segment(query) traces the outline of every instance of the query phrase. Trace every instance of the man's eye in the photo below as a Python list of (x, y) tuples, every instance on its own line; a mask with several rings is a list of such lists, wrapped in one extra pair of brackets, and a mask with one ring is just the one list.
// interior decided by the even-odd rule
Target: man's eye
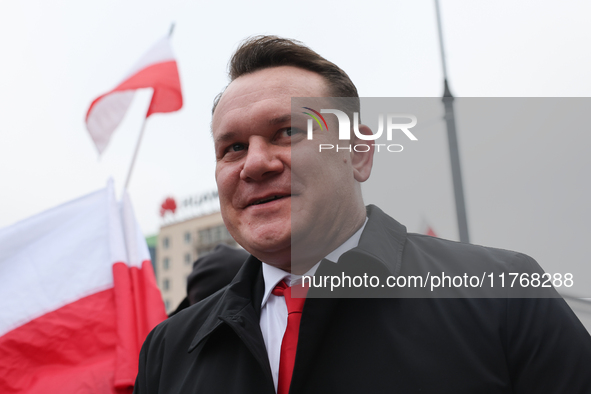
[(236, 144), (232, 144), (228, 149), (229, 151), (236, 152), (241, 151), (245, 149), (247, 149), (246, 148), (245, 144), (239, 143), (234, 143)]
[(303, 132), (302, 131), (302, 130), (295, 128), (289, 127), (285, 129), (284, 128), (283, 132), (286, 136), (290, 137)]

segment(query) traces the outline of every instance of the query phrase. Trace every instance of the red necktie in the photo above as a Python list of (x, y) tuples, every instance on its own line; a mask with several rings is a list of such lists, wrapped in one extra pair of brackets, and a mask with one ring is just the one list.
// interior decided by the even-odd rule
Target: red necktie
[(295, 358), (297, 347), (300, 322), (305, 298), (291, 298), (292, 288), (287, 286), (283, 280), (277, 284), (272, 293), (277, 296), (284, 296), (288, 311), (288, 318), (286, 330), (283, 337), (281, 348), (277, 394), (288, 394), (295, 362)]

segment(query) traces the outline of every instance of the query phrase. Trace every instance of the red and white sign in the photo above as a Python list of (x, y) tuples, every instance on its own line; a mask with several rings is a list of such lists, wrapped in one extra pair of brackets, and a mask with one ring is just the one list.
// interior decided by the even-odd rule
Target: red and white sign
[(161, 204), (160, 213), (160, 217), (164, 217), (167, 212), (170, 211), (173, 215), (176, 211), (177, 207), (176, 201), (171, 197), (167, 197), (163, 203)]
[(136, 90), (143, 88), (153, 88), (153, 96), (146, 117), (154, 113), (164, 113), (178, 111), (182, 106), (183, 102), (178, 68), (168, 38), (164, 38), (151, 48), (136, 64), (124, 79), (117, 87), (95, 99), (88, 110), (86, 117), (87, 128), (100, 154), (104, 151), (114, 131), (121, 122), (131, 103)]
[(127, 194), (120, 203), (115, 200), (112, 181), (107, 188), (67, 203), (0, 230), (0, 392), (5, 394), (18, 393), (131, 393), (135, 379), (140, 347), (149, 331), (166, 317), (161, 295), (157, 287), (146, 243), (138, 227)]

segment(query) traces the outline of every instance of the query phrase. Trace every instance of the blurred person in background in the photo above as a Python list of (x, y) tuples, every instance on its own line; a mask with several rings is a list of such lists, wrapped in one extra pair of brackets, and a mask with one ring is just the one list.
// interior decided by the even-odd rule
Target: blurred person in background
[(208, 297), (229, 284), (232, 280), (244, 262), (249, 256), (248, 252), (242, 249), (229, 246), (225, 244), (218, 244), (212, 251), (197, 259), (193, 264), (193, 268), (187, 279), (187, 295), (170, 315), (171, 317), (184, 309)]

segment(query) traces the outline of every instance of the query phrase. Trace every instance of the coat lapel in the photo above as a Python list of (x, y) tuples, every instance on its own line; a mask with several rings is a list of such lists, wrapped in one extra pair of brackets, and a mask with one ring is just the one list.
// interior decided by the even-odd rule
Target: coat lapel
[(272, 381), (272, 376), (265, 345), (260, 328), (260, 307), (264, 290), (264, 282), (261, 269), (261, 261), (251, 256), (245, 263), (235, 278), (226, 289), (223, 296), (196, 334), (187, 352), (192, 352), (201, 347), (205, 340), (223, 324), (228, 325), (242, 341), (258, 362), (266, 375)]

